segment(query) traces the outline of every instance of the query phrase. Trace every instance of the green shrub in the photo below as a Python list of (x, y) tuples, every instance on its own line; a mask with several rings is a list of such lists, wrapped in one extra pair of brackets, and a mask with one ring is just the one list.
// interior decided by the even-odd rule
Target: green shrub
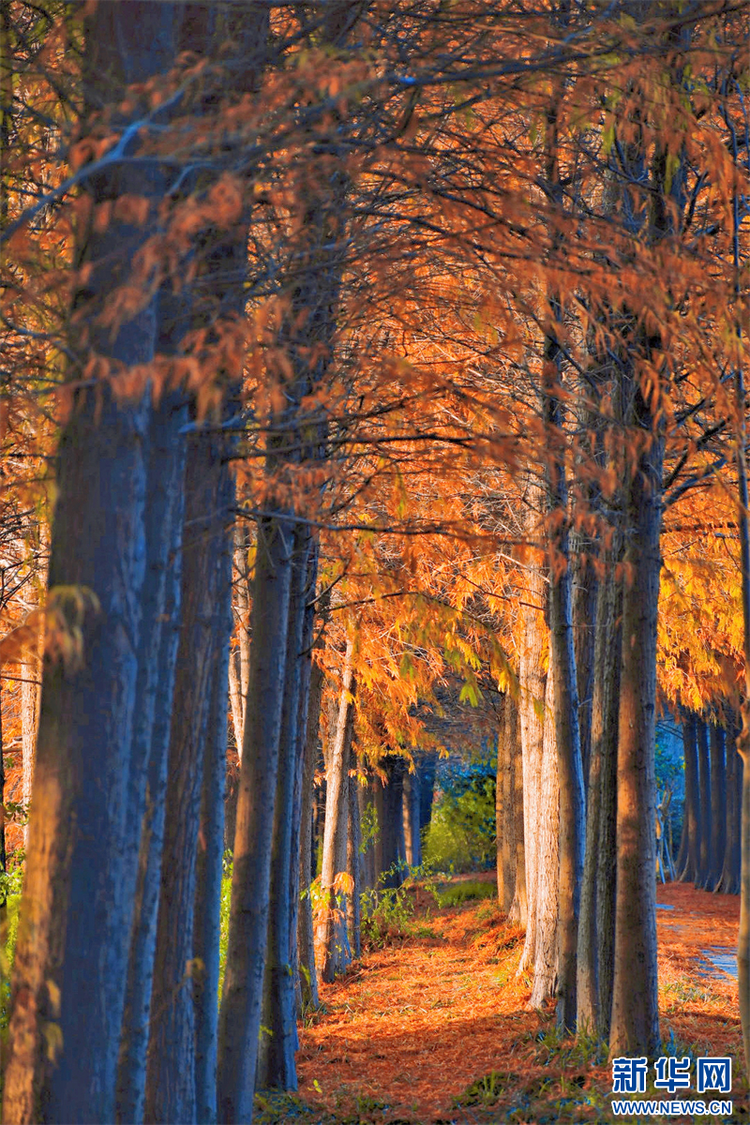
[(4, 1032), (7, 1028), (10, 1014), (10, 981), (17, 934), (21, 893), (8, 894), (7, 903), (6, 926), (3, 946), (0, 950), (0, 1032)]
[(424, 849), (425, 859), (435, 870), (465, 872), (490, 866), (494, 862), (496, 853), (495, 784), (493, 777), (479, 777), (470, 787), (459, 793), (443, 792), (433, 810), (431, 822), (426, 833)]
[(488, 899), (496, 897), (497, 891), (494, 883), (474, 881), (457, 883), (438, 893), (437, 898), (439, 906), (444, 907), (457, 906), (468, 900), (477, 899)]

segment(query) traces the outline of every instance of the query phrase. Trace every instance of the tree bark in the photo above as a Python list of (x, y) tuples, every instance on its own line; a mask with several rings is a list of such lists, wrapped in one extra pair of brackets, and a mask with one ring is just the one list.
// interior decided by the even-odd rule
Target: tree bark
[[(92, 392), (78, 391), (58, 449), (58, 489), (49, 574), (50, 589), (78, 587), (79, 594), (58, 594), (67, 629), (80, 627), (81, 657), (67, 663), (45, 658), (24, 899), (15, 960), (10, 1054), (5, 1077), (3, 1117), (9, 1122), (72, 1120), (86, 1122), (114, 1121), (118, 1041), (124, 1002), (129, 922), (133, 909), (134, 875), (125, 864), (133, 842), (127, 839), (128, 780), (132, 763), (139, 648), (144, 619), (140, 599), (145, 575), (146, 545), (145, 513), (149, 408), (147, 396), (131, 404), (116, 404), (106, 384)], [(87, 16), (83, 92), (87, 108), (120, 105), (126, 84), (163, 71), (173, 61), (179, 4), (126, 3), (100, 6)], [(133, 255), (153, 231), (155, 209), (139, 228), (114, 220), (105, 231), (91, 231), (83, 255), (91, 266), (86, 292), (77, 297), (78, 341), (126, 367), (152, 361), (155, 342), (155, 302), (149, 302), (114, 333), (97, 325), (96, 315), (128, 276)], [(139, 168), (132, 158), (127, 167), (116, 164), (89, 184), (94, 206), (127, 192), (156, 199), (162, 195), (163, 172)]]
[[(544, 724), (545, 679), (541, 664), (545, 635), (544, 613), (546, 602), (544, 576), (537, 562), (529, 560), (525, 567), (525, 604), (523, 608), (523, 638), (519, 671), (520, 692), (519, 713), (521, 736), (524, 806), (524, 828), (528, 913), (526, 937), (518, 972), (522, 973), (534, 965), (536, 955), (539, 873), (539, 839), (538, 835)], [(537, 506), (540, 502), (538, 485), (529, 488), (527, 534), (533, 540)]]
[(696, 715), (683, 709), (682, 716), (682, 727), (685, 768), (685, 800), (682, 832), (686, 842), (686, 848), (683, 867), (679, 874), (679, 880), (697, 882), (700, 863), (700, 842), (701, 822), (699, 802), (698, 761), (696, 723)]
[(622, 661), (618, 734), (616, 937), (610, 1050), (613, 1055), (655, 1054), (659, 1045), (655, 892), (655, 735), (656, 647), (660, 560), (661, 494), (663, 442), (639, 387), (635, 390), (632, 417), (642, 433), (648, 434), (648, 442), (640, 456), (634, 478), (628, 483), (625, 516), (625, 564), (633, 579), (624, 589), (622, 620)]
[[(293, 963), (292, 935), (296, 932), (296, 911), (294, 903), (298, 887), (296, 873), (299, 863), (299, 800), (301, 784), (296, 781), (303, 763), (305, 732), (299, 729), (303, 711), (306, 722), (309, 697), (309, 647), (312, 641), (312, 628), (306, 629), (310, 585), (314, 591), (316, 569), (312, 542), (307, 528), (300, 524), (295, 530), (284, 691), (271, 864), (269, 927), (266, 959), (263, 1022), (271, 1034), (264, 1034), (259, 1049), (256, 1085), (260, 1088), (296, 1089), (297, 1083), (294, 1053), (298, 1046), (296, 1030), (296, 967)], [(305, 632), (310, 634), (306, 644)]]
[(251, 667), (238, 802), (225, 982), (219, 1017), (218, 1098), (218, 1120), (224, 1125), (252, 1119), (270, 897), (269, 886), (275, 799), (283, 703), (292, 569), (292, 543), (287, 524), (268, 515), (259, 520), (255, 577), (253, 586)]
[(558, 940), (559, 844), (560, 799), (558, 774), (559, 762), (555, 740), (554, 695), (554, 670), (549, 670), (546, 683), (540, 792), (536, 830), (538, 840), (537, 931), (534, 967), (534, 977), (530, 1002), (531, 1007), (541, 1008), (546, 1000), (555, 994), (557, 986), (559, 945)]
[[(595, 554), (596, 546), (589, 538), (577, 534), (571, 541), (573, 570), (572, 583), (572, 610), (579, 705), (581, 757), (583, 778), (587, 788), (590, 775), (591, 735), (594, 684), (596, 620), (599, 584), (590, 556)], [(580, 553), (585, 549), (590, 552), (588, 559)]]
[[(560, 866), (558, 900), (558, 939), (559, 943), (557, 1023), (559, 1027), (572, 1031), (576, 1020), (576, 955), (580, 889), (583, 873), (585, 833), (585, 811), (578, 713), (577, 677), (573, 639), (569, 559), (566, 570), (553, 581), (550, 590), (550, 662), (554, 685), (555, 731), (559, 763), (558, 767), (560, 795)], [(563, 558), (567, 558), (567, 536), (563, 536), (559, 545)]]
[(732, 737), (731, 725), (725, 736), (726, 758), (726, 793), (727, 809), (724, 853), (722, 859), (722, 870), (720, 882), (716, 889), (723, 893), (738, 894), (740, 889), (740, 872), (737, 860), (740, 834), (740, 790), (737, 779), (740, 763), (739, 756), (736, 752)]
[(347, 749), (353, 702), (353, 643), (350, 639), (347, 643), (339, 706), (327, 773), (326, 808), (321, 879), (321, 894), (325, 905), (317, 930), (318, 959), (320, 963), (322, 980), (330, 982), (344, 966), (346, 955), (344, 942), (346, 930), (345, 896), (337, 882), (337, 877), (346, 873), (346, 829), (348, 813), (348, 760)]
[(195, 1091), (196, 1121), (201, 1125), (216, 1125), (216, 1079), (220, 958), (220, 923), (224, 841), (224, 798), (228, 725), (227, 704), (228, 667), (232, 629), (230, 527), (235, 488), (233, 478), (225, 471), (223, 475), (224, 498), (221, 507), (226, 515), (224, 525), (211, 542), (216, 570), (211, 666), (205, 741), (203, 750), (201, 803), (198, 842), (193, 949), (195, 969), (193, 976), (193, 996), (195, 1031)]
[(725, 761), (724, 731), (715, 721), (710, 723), (709, 734), (710, 738), (711, 844), (712, 868), (707, 890), (717, 891), (721, 880), (727, 828), (727, 781)]
[(232, 488), (225, 441), (200, 432), (190, 437), (186, 466), (181, 599), (181, 623), (169, 751), (165, 825), (150, 1020), (151, 1025), (146, 1084), (145, 1117), (150, 1122), (192, 1121), (195, 1117), (195, 1012), (190, 981), (194, 968), (194, 912), (203, 766), (208, 736), (209, 704), (215, 660), (221, 660), (215, 647), (215, 636), (223, 632), (227, 593), (219, 584), (230, 579), (219, 561), (223, 559)]
[(387, 780), (383, 783), (376, 778), (374, 784), (375, 805), (378, 825), (378, 833), (375, 843), (375, 871), (377, 884), (384, 889), (395, 889), (401, 886), (404, 877), (405, 851), (402, 810), (403, 794), (403, 779), (406, 768), (405, 758), (389, 755), (380, 764)]
[(507, 727), (508, 695), (502, 697), (502, 711), (499, 725), (497, 749), (495, 815), (496, 821), (496, 871), (498, 906), (507, 915), (514, 889), (514, 878), (515, 842), (511, 800), (512, 788), (512, 748), (509, 743)]
[(620, 584), (614, 572), (620, 553), (619, 538), (615, 532), (615, 539), (604, 559), (605, 573), (598, 585), (595, 636), (586, 844), (579, 925), (577, 979), (578, 1001), (577, 1023), (579, 1028), (597, 1031), (606, 1038), (610, 1020), (614, 941), (614, 913), (616, 874), (616, 797), (617, 719), (619, 688), (621, 636), (619, 624), (620, 606)]
[(700, 823), (699, 844), (699, 865), (695, 884), (696, 888), (710, 889), (711, 874), (713, 861), (711, 845), (712, 839), (711, 816), (711, 785), (708, 728), (706, 722), (697, 715), (695, 721), (696, 728), (698, 769), (698, 814)]
[[(358, 959), (361, 955), (361, 910), (360, 895), (362, 890), (360, 845), (361, 841), (359, 814), (359, 801), (357, 791), (359, 784), (356, 774), (350, 772), (348, 788), (348, 822), (346, 868), (350, 883), (350, 892), (347, 899), (347, 925), (349, 945), (353, 958)], [(355, 766), (354, 756), (351, 754), (350, 765)]]
[(513, 810), (515, 854), (514, 867), (514, 894), (508, 910), (508, 922), (524, 927), (527, 923), (528, 908), (527, 901), (527, 887), (525, 865), (524, 810), (523, 780), (518, 709), (516, 701), (509, 695), (506, 701), (506, 729), (512, 750), (513, 784), (511, 797)]
[(437, 764), (437, 755), (435, 751), (423, 753), (418, 767), (419, 783), (419, 821), (421, 838), (431, 822)]
[(230, 695), (235, 741), (240, 759), (244, 740), (244, 727), (249, 679), (250, 653), (250, 612), (248, 558), (249, 545), (248, 540), (248, 529), (241, 520), (235, 525), (233, 561), (236, 616), (236, 624), (238, 647), (232, 654), (230, 665)]
[(318, 989), (314, 947), (314, 930), (310, 889), (312, 866), (312, 827), (313, 781), (318, 748), (321, 706), (324, 682), (324, 673), (321, 665), (314, 661), (311, 671), (311, 680), (302, 787), (300, 869), (300, 886), (302, 894), (298, 918), (298, 939), (300, 984), (303, 1009), (316, 1009), (319, 1005)]
[(403, 781), (403, 808), (406, 862), (412, 868), (419, 867), (422, 861), (421, 848), (420, 799), (420, 776), (415, 762), (414, 769), (406, 772)]
[(129, 853), (128, 864), (134, 868), (135, 892), (130, 934), (126, 992), (118, 1062), (117, 1095), (118, 1123), (141, 1120), (145, 1090), (146, 1056), (164, 826), (168, 751), (179, 635), (182, 526), (183, 522), (185, 441), (178, 434), (188, 414), (182, 394), (165, 398), (152, 420), (148, 482), (147, 534), (149, 566), (146, 589), (153, 600), (150, 635), (145, 637), (139, 664), (138, 710), (135, 737), (140, 746), (137, 758), (138, 768), (131, 771), (128, 815), (132, 822), (132, 842), (139, 847)]

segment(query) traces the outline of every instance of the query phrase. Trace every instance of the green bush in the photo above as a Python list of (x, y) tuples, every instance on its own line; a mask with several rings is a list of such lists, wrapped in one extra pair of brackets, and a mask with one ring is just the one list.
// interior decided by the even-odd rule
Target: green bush
[(15, 950), (21, 897), (20, 893), (8, 894), (7, 901), (6, 929), (3, 946), (0, 950), (0, 1032), (4, 1032), (7, 1028), (10, 1014), (10, 980)]
[(495, 783), (493, 777), (480, 777), (469, 787), (460, 793), (443, 792), (433, 810), (431, 822), (427, 830), (424, 847), (425, 860), (435, 871), (464, 872), (488, 867), (494, 862), (496, 854)]
[(497, 894), (496, 884), (492, 883), (473, 881), (456, 883), (444, 890), (437, 893), (437, 899), (439, 907), (447, 907), (458, 906), (469, 900), (482, 899), (495, 899)]

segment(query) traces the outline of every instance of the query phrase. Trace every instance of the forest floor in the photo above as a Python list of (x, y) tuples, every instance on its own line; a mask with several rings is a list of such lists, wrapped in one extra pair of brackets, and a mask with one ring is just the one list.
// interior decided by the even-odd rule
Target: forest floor
[[(337, 983), (321, 987), (321, 1008), (300, 1028), (299, 1096), (259, 1096), (256, 1122), (343, 1125), (359, 1123), (417, 1125), (507, 1122), (608, 1122), (629, 1120), (613, 1117), (611, 1070), (600, 1044), (585, 1035), (576, 1043), (557, 1034), (551, 1012), (529, 1012), (530, 978), (516, 976), (523, 944), (523, 932), (505, 923), (491, 897), (460, 899), (463, 893), (482, 894), (478, 881), (492, 883), (494, 874), (456, 878), (443, 885), (442, 904), (423, 886), (412, 887), (403, 898), (401, 912), (380, 937), (386, 944), (368, 950)], [(733, 1058), (733, 1122), (750, 1121), (750, 1111), (742, 1055), (736, 979), (710, 964), (711, 955), (732, 968), (731, 954), (736, 948), (739, 907), (738, 897), (714, 895), (679, 884), (658, 887), (659, 986), (665, 1054)], [(693, 1063), (691, 1089), (682, 1096), (696, 1098)]]

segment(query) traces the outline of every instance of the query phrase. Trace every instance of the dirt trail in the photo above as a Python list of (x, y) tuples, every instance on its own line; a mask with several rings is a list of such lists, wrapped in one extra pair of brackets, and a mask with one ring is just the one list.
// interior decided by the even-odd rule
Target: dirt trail
[[(470, 901), (458, 907), (430, 911), (425, 894), (420, 894), (414, 935), (367, 954), (345, 979), (321, 989), (324, 1008), (302, 1032), (299, 1065), (301, 1099), (336, 1114), (339, 1120), (419, 1123), (559, 1120), (604, 1121), (610, 1087), (609, 1070), (592, 1043), (583, 1051), (557, 1039), (547, 1015), (528, 1011), (529, 981), (515, 978), (522, 945), (522, 932), (506, 927), (491, 901)], [(737, 945), (738, 899), (715, 896), (679, 884), (659, 888), (658, 899), (666, 908), (657, 911), (660, 952), (660, 992), (664, 1038), (698, 1046), (707, 1053), (741, 1056), (736, 982), (726, 974), (707, 975), (702, 949)], [(481, 1083), (473, 1096), (464, 1094), (475, 1081)], [(540, 1113), (554, 1102), (554, 1116)]]

